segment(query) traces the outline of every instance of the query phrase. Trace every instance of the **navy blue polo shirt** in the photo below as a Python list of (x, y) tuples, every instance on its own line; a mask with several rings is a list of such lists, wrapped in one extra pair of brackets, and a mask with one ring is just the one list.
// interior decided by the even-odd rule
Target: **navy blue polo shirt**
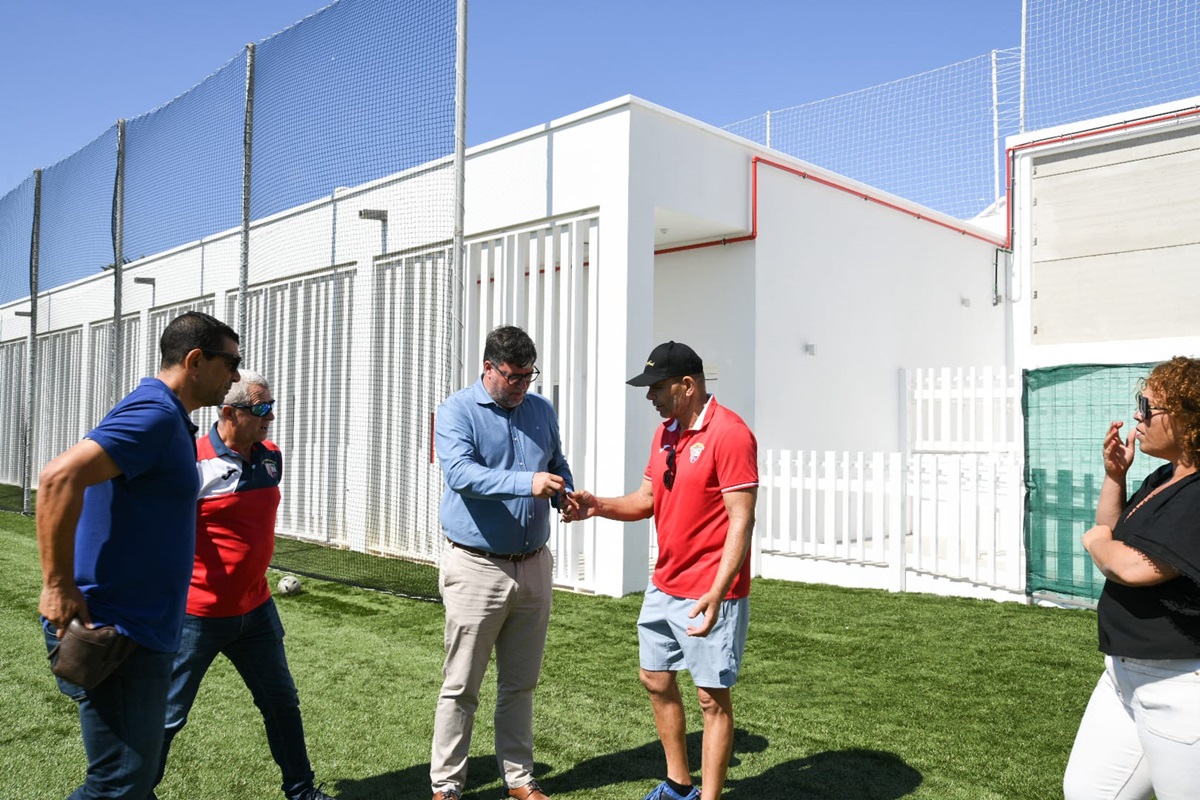
[(82, 511), (76, 530), (75, 579), (86, 600), (94, 624), (116, 626), (119, 631), (150, 650), (177, 652), (192, 570), (199, 480), (196, 469), (195, 428), (179, 398), (160, 380), (146, 377), (133, 392), (120, 401), (86, 437), (100, 445), (121, 470), (121, 476), (86, 488)]

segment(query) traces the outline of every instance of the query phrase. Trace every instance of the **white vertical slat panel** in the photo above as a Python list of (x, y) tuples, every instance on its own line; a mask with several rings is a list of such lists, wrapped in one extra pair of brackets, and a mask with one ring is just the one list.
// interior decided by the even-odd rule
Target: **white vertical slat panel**
[(886, 481), (885, 463), (885, 454), (878, 452), (870, 453), (869, 466), (871, 476), (870, 511), (870, 527), (871, 539), (870, 546), (865, 555), (870, 561), (886, 562), (885, 544), (888, 534), (887, 522), (884, 511), (888, 488)]
[[(541, 341), (542, 335), (540, 313), (545, 289), (544, 276), (541, 267), (544, 249), (544, 238), (541, 231), (530, 231), (522, 234), (524, 256), (522, 260), (527, 277), (527, 306), (524, 312), (527, 331), (535, 343)], [(544, 386), (543, 378), (539, 377), (538, 383), (530, 389), (541, 392)]]
[(823, 451), (820, 467), (821, 478), (820, 485), (821, 521), (819, 533), (818, 554), (828, 557), (834, 555), (836, 546), (836, 512), (837, 508), (836, 495), (837, 455), (832, 451)]
[[(799, 536), (792, 536), (793, 526), (798, 523), (802, 525), (802, 521), (796, 513), (796, 490), (793, 480), (794, 468), (801, 465), (796, 462), (796, 454), (789, 450), (780, 450), (776, 466), (777, 472), (775, 476), (777, 497), (779, 529), (774, 542), (774, 548), (787, 553), (804, 551), (803, 530)], [(804, 491), (801, 482), (800, 494)]]
[[(597, 351), (599, 320), (599, 294), (596, 290), (596, 282), (600, 273), (599, 232), (599, 221), (593, 217), (581, 223), (587, 225), (584, 266), (588, 287), (586, 303), (587, 313), (584, 369), (578, 377), (583, 387), (584, 401), (582, 406), (584, 418), (582, 422), (586, 434), (583, 458), (579, 460), (582, 467), (581, 474), (586, 481), (586, 485), (593, 485), (596, 467), (598, 432), (595, 425), (587, 423), (598, 418), (599, 392), (594, 376), (598, 374)], [(594, 563), (598, 548), (595, 521), (584, 526), (585, 550)], [(596, 575), (594, 569), (590, 576), (593, 581)]]
[(980, 500), (981, 482), (984, 478), (980, 454), (972, 453), (962, 456), (964, 473), (960, 481), (960, 488), (959, 492), (961, 508), (960, 518), (963, 522), (957, 536), (950, 532), (950, 540), (959, 542), (963, 571), (962, 576), (978, 581), (981, 552), (980, 544), (981, 528)]
[(546, 350), (540, 354), (544, 372), (545, 394), (553, 400), (553, 388), (559, 384), (560, 378), (557, 369), (555, 333), (556, 333), (556, 313), (559, 300), (559, 275), (557, 269), (559, 249), (559, 238), (557, 226), (552, 226), (545, 231), (545, 244), (543, 268), (544, 284), (543, 306), (541, 310), (541, 327)]
[[(527, 305), (527, 289), (526, 266), (520, 256), (519, 243), (526, 237), (511, 233), (503, 237), (503, 271), (506, 277), (505, 321), (524, 320)], [(514, 321), (512, 324), (521, 324)]]
[(866, 560), (869, 533), (866, 515), (869, 480), (866, 457), (864, 453), (860, 451), (855, 454), (854, 470), (855, 478), (854, 484), (855, 489), (854, 508), (855, 522), (853, 528), (855, 536), (854, 546), (850, 551), (850, 558), (858, 560)]
[(508, 290), (508, 275), (504, 268), (504, 263), (501, 239), (495, 239), (489, 242), (487, 263), (490, 280), (488, 285), (491, 294), (490, 313), (487, 328), (489, 330), (512, 321), (508, 319), (506, 311), (506, 298)]
[(470, 243), (467, 247), (467, 256), (464, 260), (464, 282), (462, 290), (465, 294), (462, 305), (463, 311), (463, 338), (464, 346), (463, 361), (458, 379), (459, 385), (466, 386), (471, 384), (481, 362), (481, 337), (484, 326), (481, 320), (480, 307), (482, 303), (482, 286), (481, 246), (477, 243)]
[(891, 587), (896, 591), (903, 591), (906, 587), (907, 564), (908, 526), (905, 516), (904, 492), (907, 482), (901, 454), (895, 453), (888, 456), (889, 465), (888, 495), (888, 539), (890, 546), (892, 572), (895, 577)]
[(980, 506), (980, 517), (981, 535), (988, 558), (986, 568), (981, 575), (981, 579), (993, 585), (1000, 585), (1001, 575), (999, 567), (1003, 550), (999, 525), (998, 490), (1001, 478), (1000, 469), (1000, 460), (995, 454), (985, 460), (986, 477), (981, 487)]
[(803, 507), (806, 514), (806, 521), (803, 552), (817, 555), (819, 543), (818, 512), (820, 495), (819, 482), (819, 466), (818, 453), (814, 451), (806, 451), (807, 457), (805, 462), (804, 499)]

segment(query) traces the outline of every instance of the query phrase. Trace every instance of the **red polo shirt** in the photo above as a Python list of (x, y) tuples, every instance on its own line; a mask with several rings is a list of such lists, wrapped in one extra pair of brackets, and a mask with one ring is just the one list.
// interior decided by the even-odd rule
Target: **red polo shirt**
[[(657, 431), (644, 477), (653, 483), (654, 515), (658, 541), (658, 557), (652, 577), (654, 585), (664, 592), (676, 597), (696, 599), (711, 589), (718, 570), (729, 528), (729, 520), (724, 503), (724, 493), (758, 487), (757, 441), (744, 421), (735, 413), (717, 404), (711, 396), (695, 428), (684, 431), (676, 420), (666, 421)], [(750, 589), (750, 561), (747, 557), (726, 598), (731, 600), (748, 596)], [(668, 489), (664, 481), (671, 452), (675, 453), (673, 486)]]

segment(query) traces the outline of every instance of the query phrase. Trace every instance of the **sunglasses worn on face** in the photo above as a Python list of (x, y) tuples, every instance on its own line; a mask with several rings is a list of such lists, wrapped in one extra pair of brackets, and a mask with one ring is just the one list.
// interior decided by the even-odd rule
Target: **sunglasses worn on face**
[(256, 417), (264, 417), (272, 411), (276, 401), (251, 404), (223, 404), (229, 407), (246, 410), (252, 415)]
[(499, 374), (507, 381), (508, 385), (514, 387), (524, 383), (531, 383), (537, 379), (540, 375), (541, 371), (535, 367), (531, 372), (523, 374), (508, 374), (498, 367), (494, 367)]
[(676, 471), (676, 452), (674, 446), (670, 445), (664, 445), (663, 449), (667, 451), (666, 464), (667, 469), (663, 477), (663, 483), (666, 489), (671, 490), (673, 487)]
[(1165, 413), (1167, 413), (1167, 409), (1160, 407), (1155, 407), (1150, 405), (1150, 400), (1140, 393), (1137, 396), (1137, 410), (1143, 421), (1149, 421), (1155, 411)]
[(227, 353), (223, 351), (201, 348), (202, 353), (210, 360), (216, 357), (220, 357), (224, 359), (229, 367), (230, 371), (237, 371), (242, 361), (242, 357), (237, 355)]

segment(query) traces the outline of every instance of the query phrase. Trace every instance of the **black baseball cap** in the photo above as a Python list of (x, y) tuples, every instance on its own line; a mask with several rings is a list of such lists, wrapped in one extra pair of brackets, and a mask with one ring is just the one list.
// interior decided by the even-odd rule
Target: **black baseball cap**
[(654, 348), (647, 360), (645, 370), (640, 374), (628, 380), (627, 384), (634, 386), (649, 386), (663, 379), (699, 374), (703, 373), (703, 361), (687, 344), (669, 341)]

